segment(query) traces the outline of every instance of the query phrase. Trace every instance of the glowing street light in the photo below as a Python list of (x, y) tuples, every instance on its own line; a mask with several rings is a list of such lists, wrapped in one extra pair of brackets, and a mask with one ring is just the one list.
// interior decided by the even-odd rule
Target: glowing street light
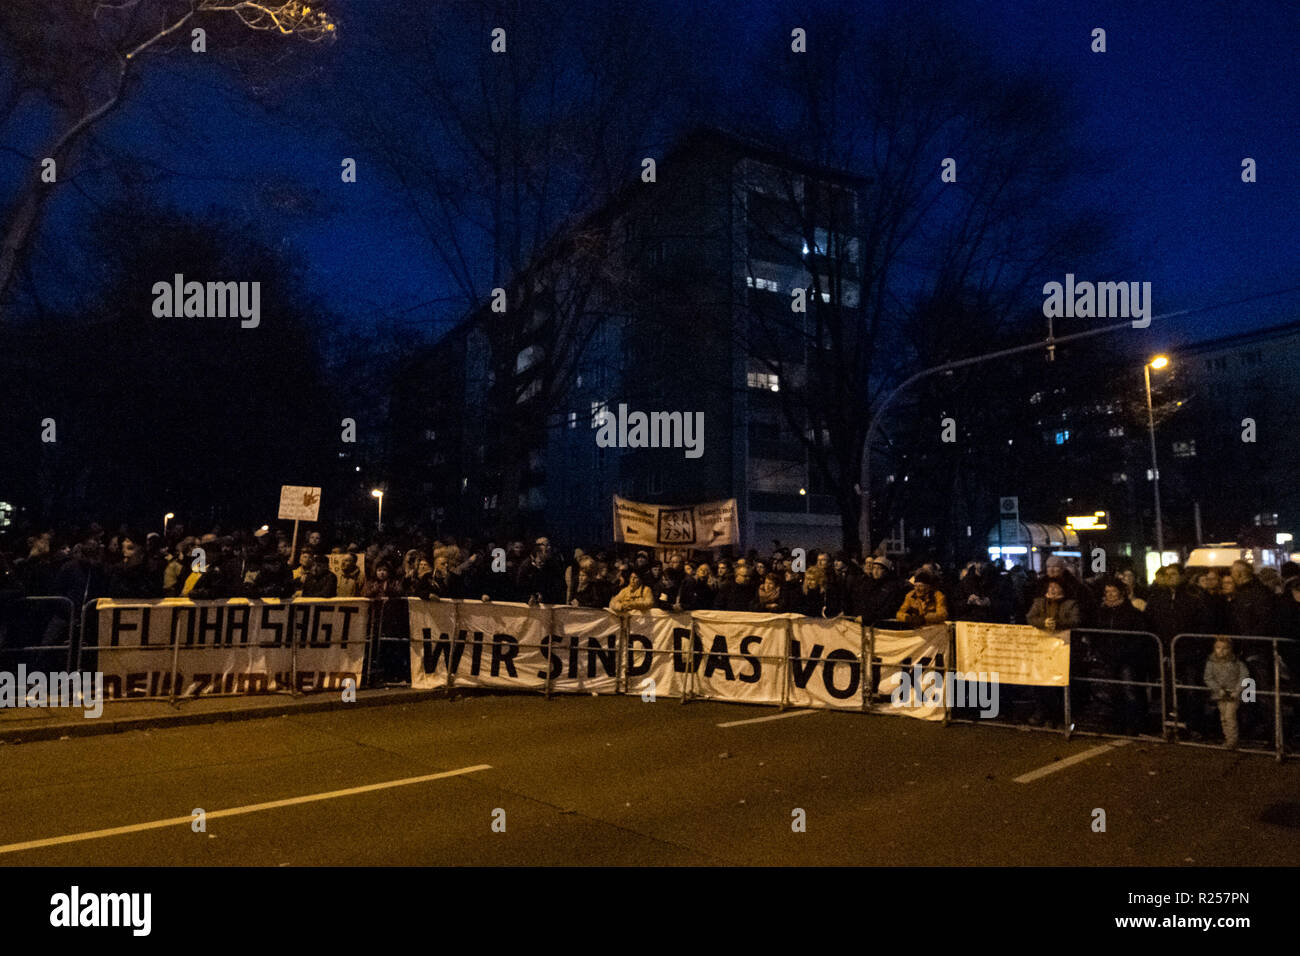
[(1152, 474), (1154, 497), (1157, 552), (1163, 556), (1164, 550), (1157, 456), (1157, 449), (1155, 437), (1150, 373), (1151, 369), (1161, 370), (1169, 365), (1168, 357), (1161, 355), (1155, 357), (1144, 365), (1144, 374), (1152, 466), (1151, 470)]
[(382, 532), (382, 505), (384, 496), (384, 492), (380, 489), (375, 488), (371, 490), (371, 495), (377, 499), (378, 509), (377, 530)]
[(166, 538), (167, 528), (168, 522), (175, 517), (174, 513), (169, 512), (164, 515), (163, 533), (163, 537)]

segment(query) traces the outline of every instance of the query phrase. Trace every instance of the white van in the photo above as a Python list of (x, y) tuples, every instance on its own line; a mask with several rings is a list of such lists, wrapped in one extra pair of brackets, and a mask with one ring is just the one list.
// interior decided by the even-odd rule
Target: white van
[(1268, 548), (1250, 548), (1240, 547), (1234, 542), (1209, 544), (1193, 549), (1185, 564), (1186, 573), (1189, 577), (1213, 570), (1221, 573), (1228, 573), (1233, 563), (1239, 560), (1245, 561), (1253, 566), (1256, 570), (1267, 567), (1279, 567), (1280, 563), (1278, 550)]

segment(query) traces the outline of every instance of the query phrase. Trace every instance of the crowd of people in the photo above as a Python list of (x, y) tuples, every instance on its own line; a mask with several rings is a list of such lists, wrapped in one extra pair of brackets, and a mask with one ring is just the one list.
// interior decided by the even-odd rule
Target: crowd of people
[(1031, 624), (1055, 631), (1081, 627), (1155, 632), (1166, 642), (1179, 633), (1300, 637), (1300, 565), (1258, 570), (1239, 560), (1228, 573), (1205, 570), (1187, 579), (1178, 564), (1161, 568), (1148, 588), (1129, 569), (1084, 580), (1057, 555), (1048, 559), (1041, 576), (1019, 564), (1006, 571), (988, 561), (972, 560), (954, 575), (933, 561), (897, 565), (888, 557), (874, 556), (861, 563), (841, 552), (776, 549), (739, 555), (669, 552), (661, 561), (648, 550), (576, 550), (564, 557), (542, 536), (531, 543), (435, 539), (401, 532), (346, 541), (328, 541), (320, 530), (308, 531), (296, 552), (288, 534), (263, 528), (253, 532), (186, 534), (179, 525), (167, 536), (121, 528), (114, 534), (96, 526), (62, 537), (50, 531), (0, 544), (0, 593), (11, 595), (62, 595), (78, 606), (94, 598), (381, 597), (462, 598), (632, 610), (719, 610), (855, 617), (868, 623), (933, 624), (950, 620)]
[[(321, 530), (309, 530), (297, 550), (288, 534), (268, 529), (192, 535), (176, 524), (166, 536), (123, 528), (114, 533), (97, 526), (70, 534), (45, 532), (0, 543), (0, 600), (28, 595), (62, 595), (78, 608), (93, 599), (346, 597), (452, 599), (524, 602), (629, 611), (657, 608), (670, 611), (718, 610), (850, 617), (878, 627), (910, 627), (954, 621), (1028, 624), (1049, 631), (1085, 629), (1155, 633), (1166, 651), (1177, 634), (1300, 637), (1300, 565), (1258, 570), (1241, 560), (1225, 573), (1208, 569), (1187, 576), (1179, 565), (1166, 566), (1147, 587), (1129, 569), (1085, 579), (1057, 555), (1047, 559), (1043, 573), (974, 559), (954, 574), (931, 560), (899, 565), (884, 555), (857, 562), (844, 553), (775, 548), (766, 553), (667, 552), (662, 560), (646, 549), (559, 552), (545, 536), (531, 543), (438, 539), (403, 531), (329, 540)], [(1150, 648), (1132, 640), (1113, 650), (1085, 634), (1072, 651), (1077, 667), (1131, 682), (1151, 679)], [(1213, 652), (1185, 653), (1178, 680), (1216, 688), (1238, 663), (1230, 644)], [(1136, 726), (1150, 701), (1129, 691), (1123, 723)], [(1034, 717), (1050, 722), (1050, 708), (1038, 707)]]

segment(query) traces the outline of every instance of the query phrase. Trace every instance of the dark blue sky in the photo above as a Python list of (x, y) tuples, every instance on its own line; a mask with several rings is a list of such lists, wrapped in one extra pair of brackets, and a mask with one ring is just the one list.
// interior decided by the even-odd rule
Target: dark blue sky
[[(1152, 0), (1107, 3), (980, 0), (955, 6), (971, 41), (1011, 68), (1034, 64), (1064, 78), (1076, 96), (1085, 137), (1109, 168), (1089, 181), (1085, 192), (1117, 217), (1137, 280), (1152, 281), (1156, 314), (1300, 286), (1300, 159), (1300, 94), (1296, 51), (1300, 43), (1300, 5), (1292, 2), (1224, 3), (1217, 0)], [(155, 188), (157, 197), (201, 212), (214, 208), (258, 221), (262, 230), (309, 261), (313, 284), (352, 322), (407, 321), (415, 331), (448, 309), (430, 303), (453, 293), (447, 278), (412, 233), (407, 212), (364, 139), (344, 134), (332, 113), (360, 99), (370, 109), (384, 109), (384, 71), (421, 67), (377, 60), (367, 26), (379, 0), (344, 0), (339, 9), (340, 42), (320, 55), (321, 72), (307, 83), (296, 103), (268, 111), (248, 97), (238, 81), (186, 56), (155, 62), (143, 87), (100, 133), (107, 144), (149, 157), (178, 175)], [(766, 45), (771, 22), (799, 25), (801, 4), (779, 3), (707, 4), (672, 0), (661, 7), (663, 30), (696, 30), (701, 75), (739, 102), (748, 95), (744, 76), (732, 68)], [(81, 191), (62, 193), (45, 228), (36, 267), (44, 282), (56, 279), (93, 201), (113, 197), (108, 177), (88, 176)], [(1300, 319), (1300, 291), (1181, 319), (1167, 329), (1171, 340), (1202, 337)], [(4, 132), (15, 148), (36, 150), (35, 127)], [(360, 162), (360, 182), (345, 186), (338, 179), (343, 155)], [(1258, 162), (1258, 183), (1242, 184), (1240, 161), (1248, 155)], [(1089, 51), (1093, 27), (1106, 29), (1107, 53)], [(21, 161), (5, 153), (0, 177), (18, 173)], [(929, 4), (916, 4), (917, 16), (938, 16)], [(649, 36), (646, 63), (652, 69), (654, 37)], [(862, 3), (868, 21), (878, 4)]]

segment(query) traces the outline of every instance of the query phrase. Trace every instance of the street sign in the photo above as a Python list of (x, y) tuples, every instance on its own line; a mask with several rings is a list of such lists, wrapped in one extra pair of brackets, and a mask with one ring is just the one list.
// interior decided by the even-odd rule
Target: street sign
[(1012, 543), (1018, 542), (1021, 538), (1018, 497), (1014, 496), (1000, 496), (999, 501), (1000, 518), (999, 523), (999, 539), (1000, 547)]
[(1108, 530), (1108, 514), (1102, 510), (1088, 516), (1068, 516), (1066, 523), (1068, 527), (1075, 531), (1088, 530)]
[(278, 518), (282, 520), (308, 521), (317, 522), (320, 505), (321, 491), (320, 487), (286, 486), (281, 488)]

